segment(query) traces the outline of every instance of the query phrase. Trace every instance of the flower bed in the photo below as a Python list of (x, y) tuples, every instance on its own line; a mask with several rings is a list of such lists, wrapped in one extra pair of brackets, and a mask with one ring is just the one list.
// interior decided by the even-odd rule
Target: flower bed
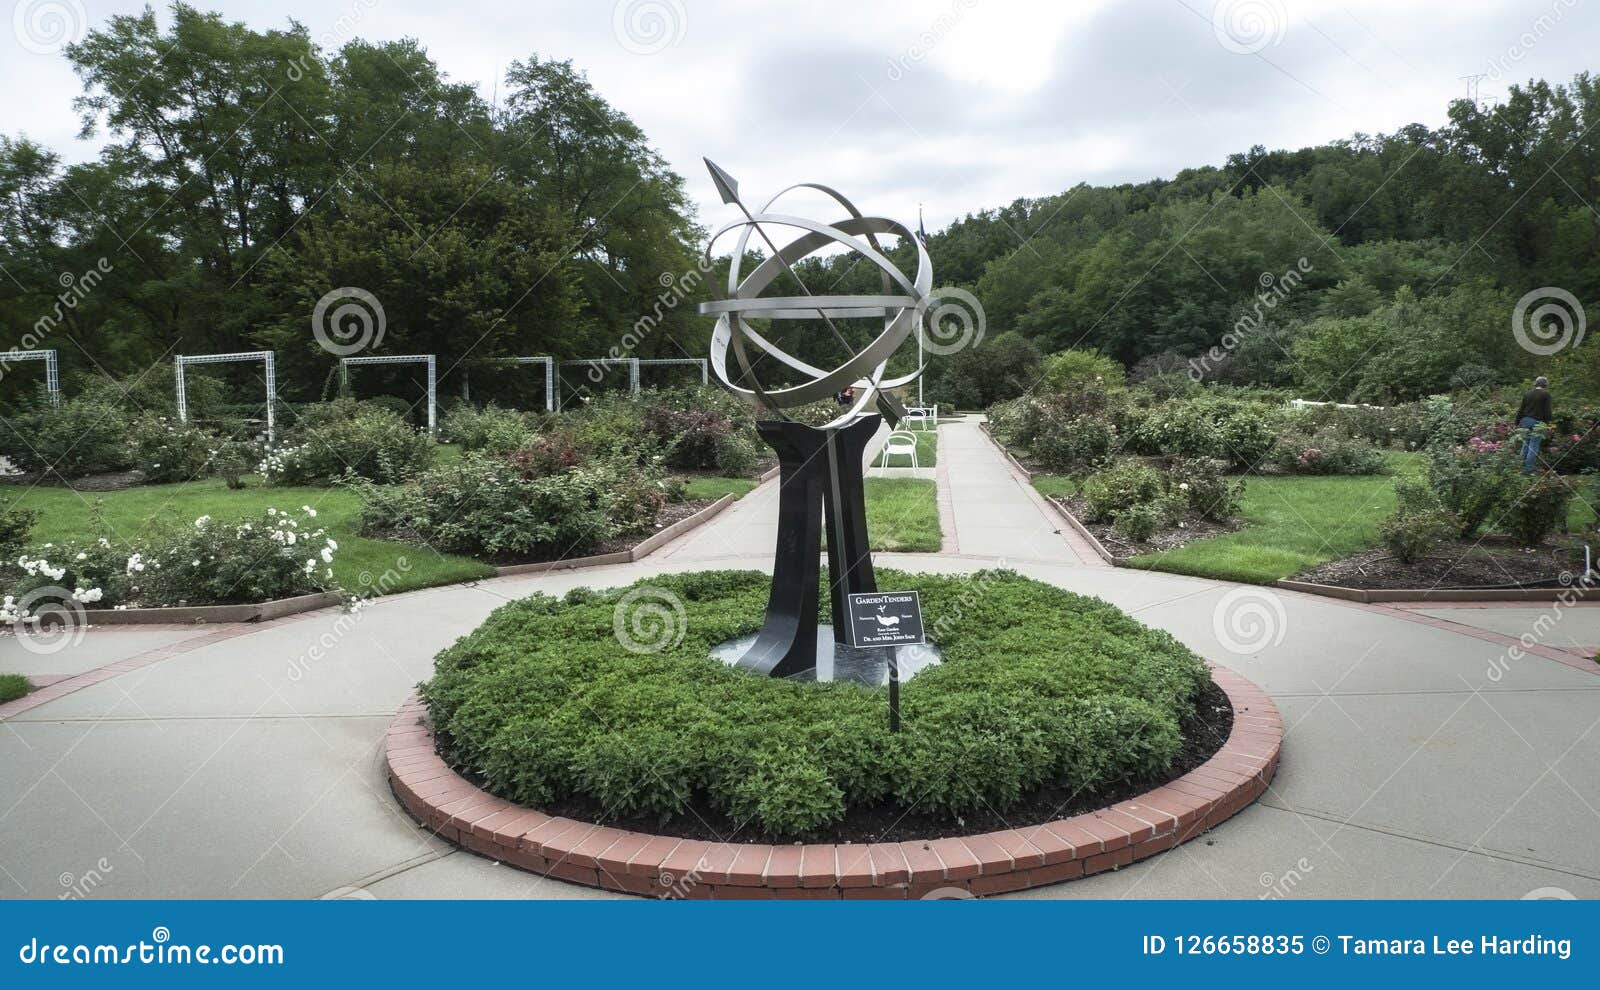
[(138, 537), (130, 544), (114, 544), (107, 537), (58, 545), (48, 543), (0, 564), (0, 579), (8, 591), (0, 608), (0, 622), (9, 625), (37, 620), (51, 611), (246, 604), (297, 597), (331, 590), (332, 566), (339, 544), (314, 523), (316, 510), (304, 506), (299, 514), (270, 509), (259, 518), (223, 524), (203, 515), (192, 524)]
[(1125, 459), (1062, 491), (1049, 484), (1045, 493), (1078, 522), (1116, 559), (1127, 559), (1139, 554), (1175, 548), (1193, 540), (1235, 529), (1245, 482), (1223, 475), (1224, 462), (1207, 460), (1177, 460), (1167, 464)]
[[(969, 831), (987, 814), (1058, 814), (1067, 795), (1091, 802), (1170, 778), (1190, 733), (1216, 735), (1216, 706), (1204, 706), (1209, 676), (1202, 660), (1165, 633), (1146, 628), (1109, 605), (1006, 572), (983, 572), (968, 579), (880, 572), (881, 585), (917, 589), (944, 661), (904, 685), (904, 733), (888, 733), (882, 692), (847, 683), (809, 684), (754, 676), (710, 659), (711, 646), (755, 630), (763, 613), (770, 579), (752, 572), (712, 572), (660, 577), (629, 589), (600, 593), (581, 588), (560, 599), (538, 595), (499, 608), (481, 627), (438, 656), (436, 675), (424, 688), (446, 756), (480, 778), (490, 791), (522, 804), (593, 817), (605, 813), (674, 830), (744, 826), (753, 836), (888, 835), (895, 829)], [(619, 634), (641, 600), (670, 625), (650, 644)]]

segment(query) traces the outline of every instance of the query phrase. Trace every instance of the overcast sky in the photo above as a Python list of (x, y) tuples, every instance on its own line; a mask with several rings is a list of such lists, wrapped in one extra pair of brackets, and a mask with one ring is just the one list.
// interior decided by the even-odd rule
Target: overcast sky
[[(1254, 144), (1293, 148), (1363, 132), (1391, 131), (1410, 122), (1443, 123), (1447, 101), (1468, 92), (1463, 76), (1481, 73), (1480, 97), (1492, 100), (1530, 76), (1562, 81), (1600, 61), (1600, 0), (1345, 0), (1341, 3), (1269, 0), (1129, 0), (1122, 2), (983, 0), (638, 0), (571, 2), (484, 0), (203, 0), (197, 4), (265, 29), (298, 18), (330, 49), (351, 34), (373, 40), (417, 37), (452, 78), (476, 83), (487, 98), (508, 61), (531, 53), (573, 59), (604, 97), (633, 117), (688, 183), (708, 226), (729, 220), (699, 162), (707, 154), (732, 172), (752, 199), (804, 179), (833, 184), (870, 211), (910, 219), (922, 203), (930, 230), (970, 211), (1064, 190), (1079, 182), (1106, 183), (1170, 176), (1184, 166), (1215, 163)], [(0, 132), (25, 133), (75, 161), (94, 156), (98, 143), (78, 141), (71, 103), (80, 86), (57, 49), (60, 41), (144, 4), (106, 0), (0, 0), (13, 6), (12, 31), (0, 31)]]

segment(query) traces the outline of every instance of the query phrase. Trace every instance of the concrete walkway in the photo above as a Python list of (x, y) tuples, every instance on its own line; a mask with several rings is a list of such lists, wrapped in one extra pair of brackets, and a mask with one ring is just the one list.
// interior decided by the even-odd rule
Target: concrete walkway
[(1041, 497), (1011, 470), (1009, 462), (983, 431), (976, 416), (939, 426), (939, 469), (941, 487), (948, 492), (955, 540), (962, 555), (992, 558), (1010, 563), (1029, 561), (1064, 564), (1084, 563), (1060, 533), (1060, 523), (1046, 511)]
[(1514, 637), (1520, 636), (1544, 620), (1549, 626), (1541, 641), (1546, 645), (1584, 652), (1592, 657), (1600, 648), (1600, 603), (1587, 603), (1578, 607), (1555, 610), (1551, 606), (1523, 605), (1508, 607), (1498, 603), (1488, 607), (1432, 607), (1415, 609), (1424, 614)]
[[(399, 811), (380, 768), (380, 741), (402, 699), (431, 672), (432, 657), (505, 601), (535, 592), (621, 584), (664, 571), (769, 565), (775, 487), (769, 484), (703, 527), (637, 564), (501, 579), (383, 598), (356, 616), (326, 610), (244, 629), (227, 641), (206, 642), (205, 631), (92, 628), (79, 645), (50, 657), (35, 656), (10, 637), (0, 638), (0, 671), (73, 673), (161, 649), (170, 655), (0, 722), (0, 897), (187, 897), (610, 897), (500, 866), (436, 840)], [(942, 426), (940, 458), (960, 553), (878, 556), (884, 566), (960, 574), (1006, 561), (1024, 574), (1109, 601), (1263, 686), (1283, 710), (1287, 738), (1276, 784), (1262, 800), (1205, 837), (1134, 867), (1020, 895), (1028, 897), (1447, 897), (1600, 896), (1600, 675), (1536, 656), (1509, 661), (1503, 646), (1388, 614), (1302, 595), (1156, 573), (1088, 566), (1076, 558), (974, 423)], [(1507, 613), (1494, 621), (1515, 625), (1534, 618)]]

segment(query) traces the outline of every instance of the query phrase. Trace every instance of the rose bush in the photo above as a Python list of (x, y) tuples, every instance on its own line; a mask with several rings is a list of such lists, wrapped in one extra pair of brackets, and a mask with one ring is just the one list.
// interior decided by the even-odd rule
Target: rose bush
[(0, 574), (5, 583), (11, 623), (28, 619), (40, 609), (72, 603), (81, 608), (115, 608), (193, 605), (246, 604), (335, 589), (332, 567), (339, 544), (314, 522), (317, 512), (308, 506), (295, 513), (270, 508), (253, 519), (225, 522), (202, 516), (187, 526), (162, 528), (124, 544), (105, 537), (82, 543), (47, 544), (7, 560)]

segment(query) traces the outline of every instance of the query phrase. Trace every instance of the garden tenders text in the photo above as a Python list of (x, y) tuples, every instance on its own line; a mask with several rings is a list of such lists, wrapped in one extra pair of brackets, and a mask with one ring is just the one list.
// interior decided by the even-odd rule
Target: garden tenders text
[(1447, 955), (1556, 956), (1566, 961), (1571, 955), (1571, 939), (1552, 939), (1537, 934), (1516, 939), (1485, 935), (1478, 940), (1445, 938), (1435, 935), (1430, 941), (1422, 939), (1371, 939), (1339, 934), (1336, 941), (1343, 955)]

